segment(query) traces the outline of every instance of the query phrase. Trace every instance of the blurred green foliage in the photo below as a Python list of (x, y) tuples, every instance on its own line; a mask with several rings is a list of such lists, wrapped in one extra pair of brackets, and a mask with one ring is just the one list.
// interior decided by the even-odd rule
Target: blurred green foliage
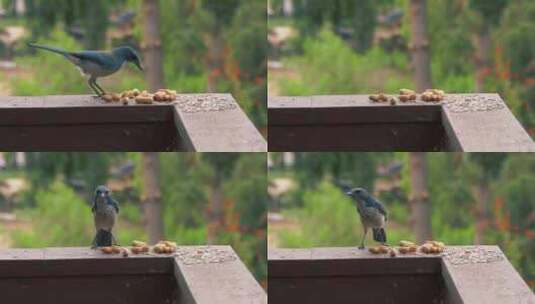
[[(231, 93), (260, 130), (267, 124), (266, 112), (267, 94), (267, 55), (265, 0), (202, 1), (192, 0), (160, 0), (160, 24), (165, 82), (166, 87), (172, 88), (184, 93), (206, 93), (210, 79), (214, 81), (218, 92)], [(125, 44), (131, 45), (138, 49), (142, 47), (144, 13), (141, 0), (83, 0), (79, 1), (59, 0), (28, 0), (28, 14), (20, 18), (6, 19), (9, 24), (21, 24), (31, 31), (30, 41), (57, 46), (70, 50), (91, 49), (107, 49)], [(11, 95), (39, 95), (84, 94), (91, 92), (84, 79), (71, 64), (59, 55), (29, 49), (21, 42), (16, 49), (16, 61), (26, 72), (10, 78)], [(100, 81), (106, 90), (118, 92), (137, 87), (141, 89), (148, 87), (142, 74), (132, 68)], [(217, 35), (223, 43), (218, 58), (220, 67), (215, 69), (210, 64), (212, 42)], [(119, 16), (130, 11), (136, 14), (131, 26), (125, 24), (119, 25), (110, 16)]]
[[(289, 70), (288, 75), (270, 79), (277, 82), (278, 94), (283, 95), (340, 94), (369, 94), (373, 92), (395, 92), (404, 87), (414, 87), (409, 49), (411, 16), (409, 8), (409, 0), (362, 1), (326, 1), (321, 5), (308, 1), (296, 1), (306, 7), (305, 11), (312, 10), (314, 14), (307, 17), (301, 16), (298, 5), (295, 16), (285, 17), (281, 15), (281, 1), (273, 1), (275, 14), (270, 23), (270, 28), (285, 26), (295, 29), (298, 33), (283, 45), (282, 52), (273, 54), (282, 54), (281, 60)], [(535, 136), (535, 36), (531, 34), (535, 28), (535, 2), (528, 0), (499, 0), (495, 1), (477, 0), (464, 1), (435, 0), (427, 2), (427, 30), (429, 34), (433, 85), (448, 92), (463, 93), (476, 91), (476, 79), (481, 76), (484, 92), (498, 92), (531, 135)], [(391, 25), (367, 23), (371, 28), (351, 27), (355, 32), (366, 36), (370, 31), (376, 35), (375, 42), (361, 52), (356, 51), (351, 38), (338, 31), (332, 20), (333, 10), (336, 3), (352, 2), (363, 11), (374, 10), (380, 15), (385, 16), (399, 8), (404, 14), (400, 25)], [(488, 30), (491, 44), (487, 50), (490, 61), (484, 70), (477, 70), (477, 36)], [(387, 47), (383, 39), (397, 41), (396, 47)]]
[[(358, 246), (362, 232), (355, 206), (336, 183), (340, 180), (346, 181), (351, 187), (366, 187), (385, 204), (389, 214), (389, 221), (387, 225), (387, 236), (389, 244), (395, 244), (402, 239), (414, 239), (411, 227), (409, 196), (411, 192), (409, 159), (407, 153), (296, 153), (294, 165), (282, 165), (280, 153), (270, 153), (275, 164), (269, 172), (269, 182), (282, 178), (289, 178), (295, 182), (295, 186), (281, 197), (275, 199), (285, 203), (278, 205), (283, 216), (295, 225), (277, 227), (270, 224), (270, 233), (276, 233), (276, 246), (286, 247), (341, 246)], [(535, 180), (535, 154), (427, 153), (428, 173), (427, 178), (433, 238), (451, 245), (473, 245), (476, 229), (478, 196), (477, 189), (483, 183), (487, 185), (490, 195), (486, 219), (487, 224), (483, 238), (483, 244), (497, 244), (531, 287), (535, 289), (535, 222), (533, 218), (535, 211), (535, 191), (533, 187)], [(386, 174), (378, 168), (387, 168), (392, 164), (402, 164), (402, 171)], [(372, 237), (368, 236), (367, 244), (373, 244)]]
[[(30, 185), (16, 200), (15, 212), (29, 227), (8, 232), (13, 247), (83, 246), (90, 246), (94, 231), (90, 206), (95, 186), (101, 184), (115, 185), (112, 195), (121, 204), (116, 236), (120, 244), (128, 244), (135, 239), (146, 239), (141, 201), (142, 185), (141, 153), (26, 153), (27, 165), (21, 168), (13, 168), (13, 153), (5, 153), (9, 168), (1, 173), (0, 179), (24, 178)], [(207, 216), (215, 179), (220, 182), (223, 195), (223, 213), (215, 237), (215, 244), (230, 244), (259, 281), (264, 282), (267, 277), (266, 252), (266, 213), (267, 199), (266, 188), (267, 178), (265, 153), (228, 153), (212, 154), (190, 153), (159, 153), (160, 164), (159, 181), (161, 189), (162, 216), (165, 237), (184, 245), (205, 245), (207, 241), (207, 226), (212, 224)], [(124, 164), (130, 160), (135, 167), (130, 176), (117, 176), (118, 167)]]
[(18, 247), (73, 246), (86, 246), (91, 243), (93, 237), (92, 218), (91, 212), (88, 204), (71, 189), (61, 182), (57, 181), (51, 184), (48, 190), (38, 190), (35, 195), (39, 198), (35, 208), (22, 210), (19, 214), (24, 218), (32, 219), (32, 230), (28, 231), (14, 231), (12, 235), (13, 242)]

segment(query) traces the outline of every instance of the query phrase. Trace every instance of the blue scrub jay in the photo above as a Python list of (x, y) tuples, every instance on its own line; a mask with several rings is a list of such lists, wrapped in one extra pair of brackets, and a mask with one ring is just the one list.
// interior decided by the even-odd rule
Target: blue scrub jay
[(369, 228), (372, 228), (374, 240), (383, 244), (386, 243), (386, 234), (384, 228), (385, 223), (387, 220), (387, 212), (383, 204), (373, 197), (363, 188), (355, 188), (346, 193), (346, 194), (355, 200), (358, 214), (359, 212), (360, 219), (363, 226), (364, 233), (359, 248), (363, 250), (366, 236)]
[(115, 200), (111, 198), (109, 189), (102, 185), (96, 188), (94, 200), (93, 201), (92, 210), (94, 217), (94, 221), (96, 232), (95, 237), (93, 241), (92, 248), (116, 245), (116, 241), (112, 233), (112, 230), (114, 226), (119, 209), (118, 204)]
[(49, 51), (63, 55), (65, 57), (79, 68), (83, 74), (89, 76), (88, 84), (99, 97), (105, 94), (105, 92), (96, 82), (98, 78), (108, 76), (115, 73), (123, 66), (125, 62), (130, 62), (136, 65), (141, 70), (143, 70), (141, 66), (140, 59), (138, 55), (131, 47), (125, 46), (113, 49), (111, 52), (97, 51), (90, 51), (70, 52), (56, 47), (44, 46), (29, 43), (28, 46)]

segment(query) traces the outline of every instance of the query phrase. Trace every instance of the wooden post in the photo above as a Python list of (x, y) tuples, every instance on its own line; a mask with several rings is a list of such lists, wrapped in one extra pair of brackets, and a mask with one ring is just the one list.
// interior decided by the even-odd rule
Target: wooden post
[(144, 218), (146, 229), (150, 244), (154, 244), (164, 239), (163, 222), (161, 200), (161, 194), (159, 182), (159, 176), (160, 168), (158, 152), (146, 152), (142, 154), (143, 176), (143, 188), (142, 201), (144, 214)]

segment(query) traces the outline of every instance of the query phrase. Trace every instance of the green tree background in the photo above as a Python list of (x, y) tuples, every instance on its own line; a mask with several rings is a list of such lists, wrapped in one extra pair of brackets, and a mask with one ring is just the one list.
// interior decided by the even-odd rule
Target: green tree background
[[(295, 153), (293, 163), (284, 162), (281, 153), (270, 153), (271, 165), (268, 173), (270, 189), (282, 184), (284, 180), (291, 181), (291, 186), (284, 191), (270, 190), (270, 212), (281, 214), (284, 221), (269, 221), (269, 247), (358, 246), (362, 232), (360, 223), (353, 203), (340, 188), (341, 182), (354, 187), (360, 186), (367, 188), (385, 204), (389, 214), (387, 230), (389, 244), (395, 244), (402, 239), (415, 240), (411, 225), (410, 196), (411, 192), (409, 158), (407, 153)], [(529, 285), (535, 289), (535, 191), (532, 186), (535, 181), (535, 155), (529, 154), (427, 153), (428, 167), (429, 202), (431, 207), (432, 238), (450, 245), (464, 245), (475, 244), (476, 227), (480, 221), (485, 224), (481, 244), (498, 245)], [(488, 209), (483, 220), (478, 218), (479, 186), (482, 181), (487, 183), (490, 195)], [(372, 245), (372, 238), (368, 236), (367, 244)]]
[[(13, 179), (22, 179), (27, 185), (13, 196), (4, 196), (0, 190), (0, 209), (16, 215), (16, 223), (0, 224), (0, 247), (89, 246), (94, 236), (94, 231), (90, 205), (95, 187), (100, 184), (107, 184), (121, 208), (117, 230), (117, 236), (119, 244), (128, 245), (134, 239), (147, 239), (143, 221), (141, 192), (142, 186), (141, 153), (25, 153), (26, 165), (16, 166), (14, 153), (3, 153), (8, 167), (0, 172), (0, 188)], [(176, 241), (180, 245), (207, 245), (207, 227), (212, 224), (206, 215), (210, 205), (212, 182), (215, 176), (224, 176), (222, 183), (224, 205), (222, 217), (219, 221), (213, 244), (230, 244), (260, 282), (265, 283), (267, 276), (266, 253), (266, 215), (267, 197), (266, 190), (267, 176), (265, 164), (266, 156), (262, 153), (237, 154), (161, 153), (159, 157), (161, 164), (159, 180), (162, 194), (161, 202), (163, 207), (162, 217), (165, 238)], [(119, 169), (123, 166), (134, 168), (129, 173), (121, 175)], [(216, 157), (218, 162), (210, 161)]]
[[(410, 58), (410, 25), (411, 19), (408, 0), (362, 0), (312, 1), (294, 0), (295, 13), (289, 17), (282, 14), (282, 0), (270, 1), (273, 12), (268, 21), (268, 30), (272, 36), (284, 29), (293, 33), (282, 42), (270, 45), (270, 60), (279, 61), (284, 69), (273, 68), (269, 72), (270, 95), (369, 94), (376, 92), (396, 92), (402, 87), (414, 88)], [(434, 86), (451, 93), (498, 92), (531, 135), (535, 137), (535, 37), (531, 34), (535, 29), (535, 2), (527, 0), (499, 0), (494, 1), (478, 0), (427, 0), (428, 29), (430, 41), (432, 79)], [(486, 38), (490, 39), (488, 45), (483, 43)]]
[[(265, 38), (266, 28), (266, 5), (264, 0), (242, 0), (224, 1), (202, 0), (160, 0), (160, 28), (166, 86), (184, 93), (205, 93), (210, 87), (219, 92), (231, 93), (260, 130), (264, 131), (266, 123), (267, 45)], [(0, 27), (15, 25), (24, 27), (28, 33), (16, 46), (14, 52), (19, 68), (13, 72), (0, 75), (0, 82), (4, 82), (10, 95), (83, 94), (91, 93), (85, 82), (74, 67), (59, 56), (30, 50), (24, 42), (30, 41), (59, 46), (70, 50), (91, 49), (108, 49), (121, 45), (130, 45), (139, 50), (143, 47), (142, 27), (143, 13), (141, 0), (25, 0), (27, 12), (22, 16), (15, 16), (13, 0), (1, 0), (10, 15), (0, 20)], [(136, 87), (140, 89), (148, 88), (143, 75), (132, 68), (101, 81), (107, 90), (118, 92)], [(223, 45), (217, 50), (216, 66), (212, 65), (211, 51), (214, 34), (218, 36)], [(136, 14), (131, 22), (119, 23), (119, 16), (129, 12)]]

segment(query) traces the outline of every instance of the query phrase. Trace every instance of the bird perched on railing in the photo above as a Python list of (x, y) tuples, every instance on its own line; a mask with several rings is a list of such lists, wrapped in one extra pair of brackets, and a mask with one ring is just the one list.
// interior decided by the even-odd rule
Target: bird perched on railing
[(374, 240), (383, 244), (386, 243), (386, 234), (384, 228), (387, 218), (387, 212), (382, 203), (372, 196), (363, 188), (355, 188), (350, 191), (345, 193), (355, 200), (358, 214), (359, 212), (360, 219), (363, 226), (364, 233), (359, 248), (363, 250), (366, 236), (369, 228), (372, 228), (373, 236)]
[(116, 241), (113, 235), (112, 230), (114, 226), (119, 209), (118, 204), (113, 198), (111, 198), (109, 189), (105, 186), (101, 185), (96, 188), (92, 208), (96, 233), (95, 237), (93, 241), (92, 248), (116, 245)]
[(141, 62), (139, 56), (131, 47), (125, 46), (119, 47), (114, 49), (110, 52), (100, 51), (89, 51), (71, 52), (59, 48), (28, 43), (30, 47), (41, 49), (56, 53), (62, 55), (79, 68), (83, 74), (89, 77), (88, 84), (99, 97), (105, 94), (105, 92), (96, 82), (98, 78), (111, 75), (118, 71), (126, 62), (130, 62), (137, 66), (142, 72)]

